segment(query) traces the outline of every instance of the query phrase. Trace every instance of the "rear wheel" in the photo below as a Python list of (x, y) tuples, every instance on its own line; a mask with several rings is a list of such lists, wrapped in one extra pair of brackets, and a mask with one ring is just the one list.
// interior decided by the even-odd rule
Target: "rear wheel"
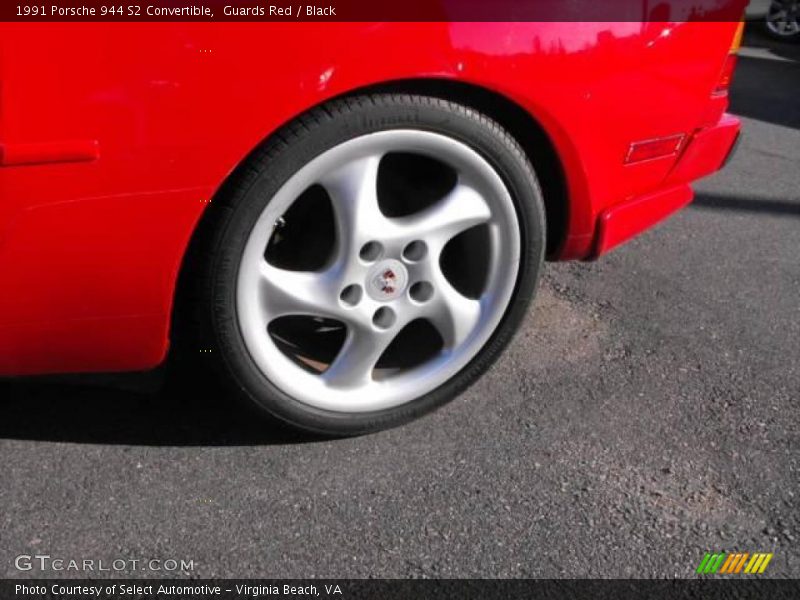
[(401, 423), (441, 405), (483, 374), (511, 338), (534, 291), (543, 256), (544, 218), (541, 196), (531, 168), (518, 144), (493, 121), (467, 108), (438, 99), (397, 95), (381, 95), (338, 101), (304, 116), (281, 132), (237, 174), (223, 196), (207, 274), (201, 322), (225, 378), (258, 407), (290, 424), (312, 431), (340, 435), (364, 433)]

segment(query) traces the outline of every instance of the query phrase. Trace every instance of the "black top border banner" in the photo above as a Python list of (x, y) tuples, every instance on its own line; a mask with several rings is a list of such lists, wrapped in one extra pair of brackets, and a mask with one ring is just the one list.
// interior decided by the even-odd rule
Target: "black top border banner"
[(268, 600), (310, 598), (329, 600), (352, 600), (378, 598), (385, 600), (435, 600), (440, 599), (477, 600), (511, 599), (630, 600), (645, 598), (649, 600), (709, 600), (726, 599), (749, 600), (786, 600), (800, 598), (800, 580), (769, 580), (740, 577), (723, 579), (714, 578), (681, 580), (427, 580), (316, 580), (257, 580), (253, 579), (197, 580), (140, 579), (132, 580), (98, 580), (76, 579), (54, 580), (8, 579), (0, 580), (0, 597), (4, 600), (41, 600), (45, 599), (74, 600), (108, 600), (120, 598), (190, 600)]
[(401, 0), (394, 2), (379, 0), (335, 0), (304, 3), (293, 0), (4, 0), (0, 5), (0, 21), (36, 23), (65, 21), (132, 22), (175, 21), (220, 22), (230, 21), (243, 22), (333, 22), (344, 21), (355, 22), (392, 21), (415, 22), (446, 21), (499, 22), (550, 22), (737, 21), (742, 18), (747, 0)]

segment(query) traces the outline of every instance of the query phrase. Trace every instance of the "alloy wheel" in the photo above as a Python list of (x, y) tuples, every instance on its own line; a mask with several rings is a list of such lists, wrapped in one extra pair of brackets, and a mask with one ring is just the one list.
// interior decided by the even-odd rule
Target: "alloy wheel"
[(464, 368), (493, 335), (513, 296), (519, 268), (521, 238), (514, 201), (501, 177), (485, 158), (459, 140), (429, 131), (403, 129), (367, 134), (335, 146), (308, 163), (285, 182), (266, 206), (249, 235), (238, 269), (236, 297), (237, 320), (246, 348), (258, 369), (276, 386), (299, 401), (326, 411), (365, 412), (395, 407), (434, 390)]

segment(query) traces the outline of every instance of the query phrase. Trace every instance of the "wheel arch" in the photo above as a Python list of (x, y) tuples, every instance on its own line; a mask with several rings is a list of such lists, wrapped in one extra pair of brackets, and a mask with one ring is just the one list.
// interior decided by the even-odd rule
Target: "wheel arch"
[[(336, 100), (365, 94), (396, 93), (431, 96), (458, 103), (482, 113), (497, 122), (512, 135), (524, 150), (535, 171), (543, 193), (547, 222), (547, 258), (556, 258), (568, 232), (570, 197), (565, 163), (550, 135), (537, 117), (506, 95), (479, 84), (446, 78), (425, 77), (392, 80), (358, 87), (330, 97), (297, 113), (270, 132), (236, 164), (219, 186), (214, 196), (223, 194), (230, 183), (253, 156), (288, 125), (303, 115)], [(202, 223), (213, 210), (206, 209), (197, 230)]]
[(484, 114), (498, 123), (512, 135), (524, 150), (536, 173), (542, 192), (545, 206), (547, 234), (547, 257), (556, 257), (567, 235), (569, 212), (569, 198), (567, 180), (564, 165), (552, 139), (537, 118), (515, 101), (500, 93), (478, 84), (445, 78), (415, 78), (389, 81), (358, 88), (341, 95), (336, 98), (367, 94), (384, 93), (399, 93), (437, 97), (466, 106)]

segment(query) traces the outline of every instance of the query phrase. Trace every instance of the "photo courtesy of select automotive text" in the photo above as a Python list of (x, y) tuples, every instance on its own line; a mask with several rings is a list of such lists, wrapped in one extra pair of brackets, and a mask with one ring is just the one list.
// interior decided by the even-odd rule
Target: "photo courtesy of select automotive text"
[(307, 4), (253, 0), (18, 0), (0, 4), (0, 600), (504, 599), (786, 600), (800, 598), (800, 0), (332, 0)]

